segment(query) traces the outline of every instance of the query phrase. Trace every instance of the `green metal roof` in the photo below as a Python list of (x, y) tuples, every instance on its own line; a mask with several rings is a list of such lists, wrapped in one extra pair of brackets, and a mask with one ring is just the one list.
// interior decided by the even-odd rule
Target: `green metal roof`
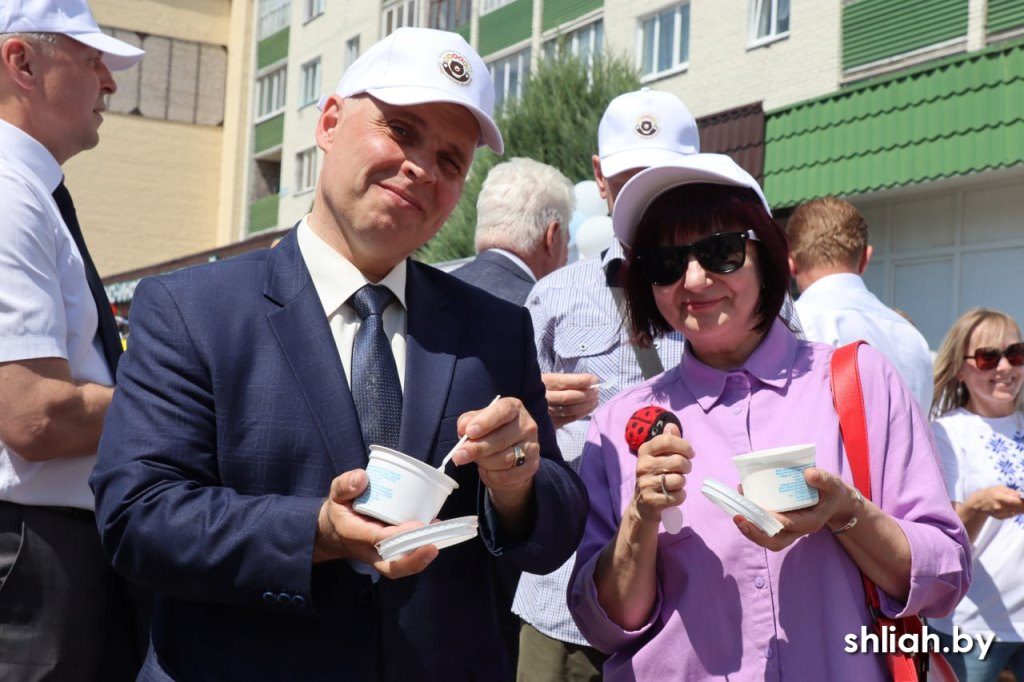
[(766, 113), (764, 190), (770, 203), (777, 208), (793, 206), (805, 200), (830, 194), (851, 195), (1024, 163), (1024, 41), (950, 58), (873, 80), (829, 95)]

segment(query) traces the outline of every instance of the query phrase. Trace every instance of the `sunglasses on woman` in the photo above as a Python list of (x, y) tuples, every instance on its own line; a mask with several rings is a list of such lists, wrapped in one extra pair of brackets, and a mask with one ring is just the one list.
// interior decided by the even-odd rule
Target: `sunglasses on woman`
[(636, 258), (646, 279), (650, 284), (662, 286), (676, 283), (686, 272), (691, 252), (702, 268), (709, 272), (717, 274), (726, 274), (736, 271), (744, 265), (746, 256), (746, 240), (756, 238), (752, 229), (745, 232), (718, 233), (687, 245), (654, 247), (646, 249), (637, 250)]
[(997, 367), (1001, 358), (1005, 356), (1010, 365), (1016, 367), (1024, 365), (1024, 342), (1018, 342), (1008, 346), (1003, 350), (996, 348), (989, 347), (979, 348), (975, 350), (973, 355), (964, 355), (963, 359), (974, 359), (979, 370), (990, 370)]

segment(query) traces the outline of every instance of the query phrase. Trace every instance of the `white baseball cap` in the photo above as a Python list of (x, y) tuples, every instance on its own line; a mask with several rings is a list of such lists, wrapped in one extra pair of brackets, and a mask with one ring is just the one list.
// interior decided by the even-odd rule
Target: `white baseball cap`
[(604, 112), (598, 128), (598, 154), (600, 158), (602, 174), (607, 178), (626, 170), (667, 164), (685, 155), (700, 153), (699, 133), (695, 119), (680, 99), (671, 93), (646, 88), (623, 94), (612, 100)]
[[(441, 102), (458, 104), (468, 109), (478, 121), (480, 129), (479, 146), (486, 145), (498, 154), (503, 153), (503, 139), (492, 117), (495, 97), (493, 85), (487, 66), (469, 44), (457, 33), (419, 27), (401, 27), (372, 46), (344, 72), (335, 92), (345, 98), (364, 93), (391, 105), (408, 105)], [(319, 105), (322, 111), (326, 98), (322, 98)]]
[(104, 64), (112, 71), (123, 70), (135, 65), (144, 55), (144, 50), (102, 33), (85, 0), (1, 0), (0, 5), (0, 34), (13, 33), (52, 33), (61, 34), (102, 52)]
[(617, 197), (613, 211), (613, 229), (618, 240), (628, 246), (632, 245), (638, 223), (651, 203), (666, 191), (687, 184), (704, 183), (725, 185), (748, 188), (754, 191), (770, 216), (771, 210), (757, 181), (726, 154), (701, 153), (681, 157), (670, 163), (645, 169), (634, 176), (624, 185)]

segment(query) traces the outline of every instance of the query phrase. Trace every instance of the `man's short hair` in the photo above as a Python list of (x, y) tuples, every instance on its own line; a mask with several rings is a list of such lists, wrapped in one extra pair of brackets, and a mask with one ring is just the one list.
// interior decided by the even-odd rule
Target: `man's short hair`
[(554, 167), (531, 159), (518, 157), (494, 166), (487, 175), (477, 199), (477, 224), (475, 236), (475, 245), (478, 252), (490, 248), (504, 248), (519, 255), (530, 253), (544, 238), (548, 224), (553, 220), (559, 220), (561, 232), (567, 230), (575, 205), (574, 185), (566, 176)]
[(52, 54), (59, 45), (59, 38), (58, 34), (52, 33), (26, 32), (21, 32), (17, 33), (0, 33), (0, 48), (10, 39), (18, 38), (27, 42), (43, 51), (47, 54)]
[(810, 200), (799, 206), (788, 220), (786, 230), (791, 256), (799, 270), (810, 270), (818, 267), (839, 266), (857, 269), (868, 244), (868, 226), (858, 209), (848, 202), (833, 196)]

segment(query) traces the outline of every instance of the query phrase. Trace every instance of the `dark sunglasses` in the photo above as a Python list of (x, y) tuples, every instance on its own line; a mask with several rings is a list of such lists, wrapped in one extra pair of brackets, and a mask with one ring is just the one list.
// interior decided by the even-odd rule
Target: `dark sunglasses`
[(976, 349), (973, 355), (964, 355), (963, 359), (974, 359), (979, 370), (990, 370), (997, 367), (1001, 358), (1005, 356), (1009, 364), (1016, 367), (1024, 364), (1024, 342), (1018, 342), (1007, 346), (1004, 350), (988, 347)]
[(679, 280), (687, 270), (689, 257), (692, 252), (702, 269), (717, 274), (726, 274), (736, 271), (744, 265), (746, 256), (745, 244), (748, 239), (755, 238), (752, 230), (743, 232), (718, 233), (687, 245), (654, 247), (637, 251), (636, 258), (647, 281), (653, 285), (670, 285)]

